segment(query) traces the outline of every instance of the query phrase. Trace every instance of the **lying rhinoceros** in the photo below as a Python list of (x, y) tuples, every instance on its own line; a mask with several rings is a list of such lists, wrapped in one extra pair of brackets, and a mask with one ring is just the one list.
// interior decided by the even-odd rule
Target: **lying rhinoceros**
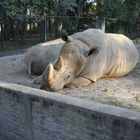
[(27, 66), (28, 70), (28, 74), (30, 75), (32, 74), (37, 75), (41, 75), (44, 71), (47, 65), (55, 60), (59, 55), (60, 50), (64, 43), (65, 42), (60, 39), (55, 39), (57, 40), (49, 41), (44, 43), (40, 43), (28, 49), (27, 53), (25, 55), (24, 61)]
[(66, 42), (65, 43), (61, 49), (59, 56), (53, 63), (54, 64), (50, 63), (44, 72), (43, 75), (42, 83), (40, 88), (46, 90), (53, 91), (57, 91), (61, 89), (66, 86), (67, 87), (74, 88), (83, 87), (88, 85), (102, 78), (109, 77), (120, 77), (125, 75), (129, 73), (135, 66), (138, 60), (138, 53), (132, 41), (125, 36), (121, 34), (117, 34), (105, 33), (98, 29), (89, 29), (82, 32), (79, 32), (70, 36), (68, 36), (64, 34), (62, 39)]

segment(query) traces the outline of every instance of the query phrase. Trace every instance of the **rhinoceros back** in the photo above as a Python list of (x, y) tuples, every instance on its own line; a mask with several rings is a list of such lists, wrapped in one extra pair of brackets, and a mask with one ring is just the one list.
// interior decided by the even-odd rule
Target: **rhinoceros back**
[(83, 76), (89, 79), (91, 79), (91, 81), (95, 81), (103, 77), (119, 77), (128, 74), (135, 66), (138, 60), (138, 53), (133, 43), (130, 39), (123, 35), (119, 34), (107, 34), (98, 29), (88, 29), (88, 30), (74, 34), (72, 37), (80, 40), (85, 43), (90, 47), (88, 48), (99, 47), (100, 49), (99, 54), (96, 56), (92, 56), (92, 54), (89, 58), (88, 63), (85, 64), (85, 67), (81, 73), (80, 76)]
[(107, 38), (106, 37), (107, 41), (106, 46), (108, 50), (107, 52), (108, 54), (107, 64), (105, 69), (104, 76), (105, 77), (117, 77), (125, 75), (129, 73), (135, 66), (138, 61), (138, 52), (133, 43), (130, 39), (125, 36), (121, 34), (106, 34)]
[(72, 38), (81, 40), (83, 42), (89, 46), (89, 48), (98, 47), (103, 45), (104, 43), (104, 35), (105, 35), (103, 31), (99, 29), (89, 29), (82, 32), (79, 32), (72, 35)]

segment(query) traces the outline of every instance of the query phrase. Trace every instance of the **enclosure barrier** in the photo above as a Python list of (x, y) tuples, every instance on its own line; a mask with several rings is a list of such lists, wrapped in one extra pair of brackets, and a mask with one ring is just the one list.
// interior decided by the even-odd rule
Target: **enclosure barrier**
[(140, 113), (126, 109), (108, 105), (101, 104), (97, 102), (89, 101), (78, 98), (62, 95), (58, 93), (53, 93), (14, 84), (0, 82), (0, 140), (140, 140)]

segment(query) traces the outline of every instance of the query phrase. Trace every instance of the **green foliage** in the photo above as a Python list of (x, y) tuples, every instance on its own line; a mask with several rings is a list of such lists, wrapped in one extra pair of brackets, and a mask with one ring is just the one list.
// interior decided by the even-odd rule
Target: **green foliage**
[(96, 14), (99, 16), (110, 18), (117, 18), (118, 20), (125, 21), (132, 21), (132, 20), (137, 18), (139, 16), (140, 12), (140, 4), (139, 0), (97, 0)]
[(140, 14), (140, 10), (139, 6), (140, 8), (140, 4), (139, 0), (132, 0), (134, 1), (130, 0), (124, 0), (123, 4), (125, 9), (125, 12), (124, 19), (122, 20), (127, 21), (132, 21), (136, 19)]
[[(136, 20), (138, 18), (140, 18), (140, 0), (0, 0), (0, 22), (2, 28), (3, 26), (3, 33), (8, 34), (12, 31), (12, 35), (15, 34), (19, 36), (24, 32), (24, 28), (26, 31), (27, 24), (29, 25), (33, 24), (35, 28), (40, 30), (38, 31), (40, 31), (43, 37), (44, 34), (44, 20), (46, 19), (45, 23), (46, 23), (48, 32), (51, 31), (55, 32), (54, 35), (58, 30), (58, 29), (62, 24), (64, 28), (66, 28), (71, 33), (77, 30), (84, 29), (91, 27), (95, 27), (95, 17), (97, 16), (99, 17), (114, 18), (114, 26), (119, 19), (120, 24), (121, 23), (126, 23), (126, 25), (132, 24), (134, 27), (135, 23), (131, 23)], [(82, 19), (81, 20), (80, 16), (87, 17)], [(54, 17), (55, 18), (49, 18), (49, 16), (54, 16)], [(75, 18), (71, 18), (67, 16), (72, 16)], [(55, 16), (59, 16), (61, 17), (59, 18), (55, 17)], [(111, 21), (107, 22), (110, 24), (111, 26)], [(11, 38), (8, 35), (7, 38)], [(66, 16), (65, 18), (63, 17)]]
[[(140, 10), (140, 4), (139, 0), (91, 0), (32, 0), (1, 0), (0, 3), (0, 16), (1, 18), (3, 14), (12, 18), (17, 19), (21, 21), (26, 19), (27, 20), (31, 19), (34, 20), (39, 21), (43, 20), (44, 14), (45, 12), (49, 15), (71, 15), (72, 12), (74, 16), (77, 11), (78, 6), (81, 6), (83, 8), (81, 12), (84, 15), (90, 15), (94, 16), (96, 15), (109, 18), (116, 18), (123, 21), (130, 21), (139, 16)], [(29, 16), (27, 13), (27, 8), (31, 13)], [(97, 6), (93, 4), (97, 1)], [(80, 3), (82, 5), (77, 5)]]

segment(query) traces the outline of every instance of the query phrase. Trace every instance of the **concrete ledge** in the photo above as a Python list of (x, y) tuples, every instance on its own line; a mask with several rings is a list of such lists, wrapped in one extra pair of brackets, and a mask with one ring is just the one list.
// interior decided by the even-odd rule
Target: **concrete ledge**
[(140, 113), (126, 109), (113, 106), (109, 105), (105, 105), (97, 102), (89, 101), (78, 98), (62, 95), (58, 93), (53, 93), (14, 84), (0, 82), (0, 140), (62, 140), (140, 140)]

